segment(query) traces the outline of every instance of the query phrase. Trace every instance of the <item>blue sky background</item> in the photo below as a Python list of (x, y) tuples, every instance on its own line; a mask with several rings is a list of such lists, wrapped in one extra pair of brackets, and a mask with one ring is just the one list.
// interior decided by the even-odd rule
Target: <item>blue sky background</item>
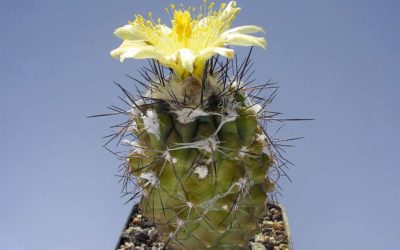
[[(256, 24), (267, 29), (266, 37), (269, 43), (267, 50), (256, 49), (254, 54), (256, 79), (262, 82), (271, 79), (280, 83), (280, 92), (273, 105), (273, 109), (284, 113), (287, 118), (315, 118), (312, 122), (287, 123), (280, 134), (282, 138), (305, 136), (303, 140), (294, 143), (296, 147), (287, 151), (287, 157), (297, 165), (288, 171), (294, 182), (282, 180), (283, 196), (280, 200), (287, 208), (294, 242), (296, 250), (354, 250), (399, 249), (400, 204), (399, 193), (400, 111), (400, 49), (399, 16), (400, 2), (395, 0), (304, 0), (300, 1), (278, 0), (238, 0), (243, 9), (235, 25)], [(113, 30), (131, 20), (134, 13), (146, 14), (150, 10), (166, 19), (162, 8), (170, 2), (150, 0), (87, 1), (31, 0), (0, 0), (0, 248), (11, 250), (33, 249), (90, 250), (113, 249), (132, 204), (126, 205), (120, 197), (121, 186), (116, 176), (119, 161), (100, 146), (105, 142), (101, 137), (112, 131), (108, 127), (117, 121), (113, 119), (87, 119), (86, 116), (105, 112), (108, 105), (119, 103), (116, 96), (121, 93), (112, 82), (118, 81), (129, 87), (131, 83), (123, 74), (135, 74), (144, 62), (130, 60), (123, 64), (109, 57), (109, 51), (119, 45), (120, 41), (112, 35)], [(200, 1), (184, 1), (196, 5)], [(240, 56), (246, 49), (238, 48)]]

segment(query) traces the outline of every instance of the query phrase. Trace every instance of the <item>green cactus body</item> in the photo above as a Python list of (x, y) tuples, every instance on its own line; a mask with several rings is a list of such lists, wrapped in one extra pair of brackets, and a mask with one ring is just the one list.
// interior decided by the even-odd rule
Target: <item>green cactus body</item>
[[(159, 86), (159, 90), (149, 94), (154, 102), (135, 107), (131, 113), (132, 131), (138, 139), (130, 144), (134, 146), (128, 158), (129, 171), (135, 177), (143, 195), (140, 205), (145, 216), (156, 222), (165, 242), (173, 249), (239, 249), (245, 247), (248, 239), (256, 228), (257, 221), (264, 210), (267, 194), (272, 189), (272, 184), (266, 176), (272, 163), (271, 155), (265, 150), (267, 142), (263, 131), (257, 120), (257, 109), (249, 102), (244, 89), (238, 90), (232, 85), (224, 88), (215, 77), (211, 77), (203, 82), (207, 85), (207, 93), (203, 94), (204, 100), (199, 103), (201, 91), (188, 93), (190, 89), (195, 89), (201, 83), (193, 78), (187, 80), (174, 90), (174, 99), (164, 97), (166, 87)], [(188, 100), (179, 100), (181, 91), (187, 91), (183, 98)]]
[(231, 24), (240, 10), (235, 1), (222, 3), (217, 10), (213, 1), (207, 4), (205, 0), (199, 8), (172, 5), (166, 11), (173, 18), (171, 27), (161, 23), (160, 18), (155, 23), (150, 12), (148, 21), (140, 15), (135, 15), (135, 20), (115, 30), (114, 34), (124, 41), (110, 54), (121, 61), (127, 58), (150, 59), (150, 68), (145, 68), (140, 72), (146, 81), (134, 80), (146, 89), (137, 101), (119, 85), (125, 93), (132, 108), (128, 113), (112, 107), (113, 111), (129, 115), (129, 120), (116, 135), (133, 137), (126, 141), (132, 148), (127, 157), (125, 173), (128, 180), (134, 180), (138, 188), (137, 194), (142, 194), (140, 205), (143, 215), (156, 222), (168, 249), (241, 249), (247, 246), (250, 236), (254, 234), (258, 221), (264, 210), (268, 192), (272, 191), (273, 185), (268, 176), (269, 170), (279, 157), (274, 156), (276, 152), (260, 121), (269, 119), (272, 115), (263, 108), (272, 100), (256, 96), (264, 89), (270, 88), (269, 83), (248, 89), (251, 65), (250, 54), (239, 66), (234, 55), (234, 50), (226, 45), (253, 46), (266, 47), (266, 38), (250, 35), (264, 31), (260, 26), (248, 25), (231, 28)]

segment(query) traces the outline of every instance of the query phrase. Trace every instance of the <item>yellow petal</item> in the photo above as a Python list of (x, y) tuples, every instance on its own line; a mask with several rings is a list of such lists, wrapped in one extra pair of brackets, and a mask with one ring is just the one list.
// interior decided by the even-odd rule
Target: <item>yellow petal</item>
[(139, 48), (143, 47), (148, 46), (144, 41), (140, 40), (134, 41), (128, 40), (124, 40), (118, 48), (110, 52), (111, 56), (116, 57), (122, 52), (132, 48)]
[(166, 61), (165, 56), (160, 53), (157, 50), (154, 46), (150, 46), (146, 45), (143, 41), (135, 41), (125, 40), (120, 46), (120, 47), (111, 51), (111, 56), (115, 58), (119, 58), (122, 63), (126, 58), (134, 58), (138, 59), (153, 58), (158, 60), (162, 62)]
[(210, 58), (215, 54), (218, 54), (228, 58), (232, 58), (234, 55), (234, 50), (222, 47), (209, 47), (211, 48), (207, 48), (200, 51), (194, 63), (195, 68), (194, 66), (193, 76), (199, 79), (201, 79), (204, 71), (204, 68), (206, 60)]
[(264, 33), (265, 32), (264, 29), (258, 26), (252, 25), (244, 25), (246, 26), (241, 26), (227, 30), (228, 31), (224, 32), (225, 35), (230, 34), (236, 33), (245, 34), (255, 33), (262, 32)]
[(233, 58), (234, 54), (234, 50), (232, 49), (225, 48), (219, 47), (215, 47), (217, 48), (213, 48), (212, 51), (217, 54), (221, 55), (230, 59)]
[(190, 49), (183, 48), (178, 51), (178, 57), (181, 64), (183, 68), (184, 69), (189, 72), (192, 73), (193, 71), (193, 62), (195, 61), (196, 57), (192, 52)]
[(234, 54), (234, 51), (235, 50), (222, 47), (211, 47), (213, 48), (208, 48), (201, 51), (199, 53), (198, 57), (204, 59), (202, 60), (206, 60), (213, 56), (214, 54), (218, 54), (225, 57), (230, 58), (228, 59), (233, 58)]
[(141, 40), (145, 39), (145, 35), (141, 32), (139, 32), (135, 27), (134, 29), (133, 25), (128, 24), (116, 29), (114, 32), (114, 35), (121, 39), (126, 40)]
[(265, 48), (266, 46), (266, 42), (265, 38), (261, 37), (256, 37), (248, 35), (242, 34), (229, 34), (224, 37), (224, 42), (228, 44), (234, 45), (245, 46), (259, 46)]

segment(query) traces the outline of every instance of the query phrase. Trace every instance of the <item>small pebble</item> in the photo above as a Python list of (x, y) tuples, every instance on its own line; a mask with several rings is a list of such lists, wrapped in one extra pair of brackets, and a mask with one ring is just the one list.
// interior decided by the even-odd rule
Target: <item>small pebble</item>
[(267, 250), (265, 246), (263, 244), (259, 243), (251, 243), (250, 246), (251, 250)]
[(268, 228), (272, 228), (273, 226), (273, 222), (271, 221), (264, 220), (263, 222), (263, 226), (267, 227)]
[(289, 250), (289, 248), (287, 244), (280, 244), (279, 246), (280, 250)]
[(284, 230), (284, 226), (282, 221), (278, 222), (274, 222), (272, 225), (272, 227), (273, 229), (282, 231)]
[(137, 217), (136, 216), (133, 220), (133, 224), (137, 225), (141, 223), (141, 219)]

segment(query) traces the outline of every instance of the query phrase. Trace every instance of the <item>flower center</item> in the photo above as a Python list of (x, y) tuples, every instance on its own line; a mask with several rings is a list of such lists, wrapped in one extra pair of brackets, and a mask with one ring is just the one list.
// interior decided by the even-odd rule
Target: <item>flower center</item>
[(174, 12), (174, 17), (172, 31), (174, 35), (176, 35), (179, 42), (183, 43), (184, 47), (188, 47), (189, 39), (191, 37), (192, 31), (193, 23), (190, 12), (186, 11), (178, 11), (178, 10)]

